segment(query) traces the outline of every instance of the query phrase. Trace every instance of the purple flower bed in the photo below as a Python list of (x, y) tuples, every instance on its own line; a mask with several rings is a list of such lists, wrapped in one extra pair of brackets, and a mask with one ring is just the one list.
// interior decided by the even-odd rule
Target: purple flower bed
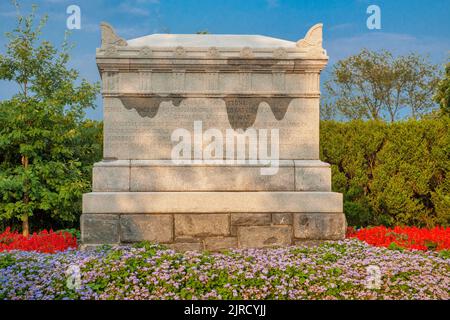
[[(83, 252), (71, 250), (55, 254), (20, 252), (0, 253), (0, 299), (450, 299), (450, 259), (441, 253), (391, 250), (370, 246), (357, 240), (346, 240), (341, 242), (327, 243), (317, 247), (295, 247), (259, 250), (235, 250), (223, 253), (205, 253), (189, 252), (182, 254), (155, 245), (143, 244), (131, 247), (107, 248)], [(68, 270), (71, 265), (80, 269), (80, 284), (67, 286)], [(371, 287), (373, 276), (369, 267), (380, 270), (379, 286)]]

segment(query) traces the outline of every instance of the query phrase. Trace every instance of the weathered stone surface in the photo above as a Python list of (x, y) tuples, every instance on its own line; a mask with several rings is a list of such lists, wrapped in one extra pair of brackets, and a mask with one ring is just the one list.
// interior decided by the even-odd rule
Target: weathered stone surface
[(239, 226), (258, 226), (269, 225), (272, 221), (272, 217), (270, 213), (231, 213), (231, 222), (230, 233), (233, 237), (237, 235), (237, 231)]
[(295, 42), (259, 35), (221, 35), (209, 34), (200, 36), (193, 34), (154, 34), (134, 39), (128, 40), (128, 45), (132, 47), (135, 46), (140, 47), (144, 46), (155, 47), (174, 47), (181, 46), (185, 47), (208, 48), (213, 47), (224, 48), (222, 47), (231, 48), (247, 47), (258, 48), (268, 48), (273, 47), (277, 48), (281, 47), (288, 48), (296, 48), (296, 43)]
[[(295, 230), (297, 241), (304, 238), (339, 238), (341, 234), (343, 205), (341, 194), (331, 192), (330, 165), (319, 161), (319, 131), (320, 75), (328, 60), (322, 45), (322, 24), (316, 25), (309, 30), (304, 39), (294, 42), (260, 36), (222, 35), (153, 35), (127, 41), (118, 36), (110, 25), (102, 24), (102, 45), (97, 50), (97, 64), (101, 74), (104, 111), (104, 160), (94, 165), (93, 173), (93, 193), (83, 195), (82, 239), (85, 246), (100, 243), (131, 242), (145, 240), (167, 244), (178, 250), (219, 250), (230, 247), (266, 247), (293, 244)], [(180, 149), (191, 163), (173, 163), (180, 148), (174, 149), (182, 141), (192, 146)], [(237, 141), (246, 148), (244, 164), (238, 162)], [(271, 167), (277, 167), (276, 159), (281, 159), (276, 174), (267, 174), (268, 158), (272, 159)], [(215, 163), (201, 161), (209, 155), (217, 157)], [(249, 165), (248, 158), (257, 159), (256, 163)]]
[[(225, 58), (217, 62), (227, 63), (230, 57), (236, 62), (251, 64), (256, 62), (250, 60), (241, 60), (236, 58), (246, 59), (250, 58), (257, 59), (262, 58), (287, 59), (301, 58), (307, 61), (314, 60), (322, 67), (328, 58), (322, 46), (322, 33), (323, 25), (319, 23), (311, 27), (303, 38), (295, 42), (261, 35), (213, 35), (183, 34), (152, 34), (133, 39), (125, 40), (118, 35), (110, 24), (103, 22), (101, 26), (102, 37), (101, 42), (101, 48), (97, 48), (97, 60), (100, 65), (111, 60), (115, 61), (121, 58), (153, 56), (170, 60), (175, 63), (177, 59), (204, 60), (211, 64), (210, 59)], [(141, 52), (146, 48), (148, 52)], [(159, 49), (153, 53), (152, 49)]]
[(130, 160), (117, 160), (115, 161), (104, 161), (96, 163), (93, 168), (93, 192), (114, 191), (129, 191), (130, 169)]
[[(125, 106), (119, 98), (104, 97), (104, 157), (110, 158), (147, 160), (158, 159), (171, 159), (172, 148), (177, 144), (171, 141), (172, 134), (176, 129), (183, 128), (193, 132), (194, 121), (202, 121), (203, 131), (212, 128), (217, 128), (225, 135), (227, 129), (233, 129), (234, 122), (230, 123), (233, 111), (227, 110), (226, 101), (216, 98), (183, 98), (178, 105), (173, 105), (179, 101), (166, 101), (160, 103), (157, 111), (153, 117), (145, 116), (148, 108), (141, 109), (136, 102)], [(275, 101), (271, 102), (271, 106), (265, 102), (260, 102), (252, 127), (258, 134), (260, 129), (274, 128), (279, 129), (279, 159), (319, 159), (319, 99), (293, 98), (289, 104), (284, 117), (278, 120), (270, 107), (277, 109), (280, 104)], [(241, 114), (238, 119), (253, 119), (252, 115)], [(268, 140), (268, 150), (272, 149), (269, 138)], [(136, 109), (143, 110), (140, 115)], [(245, 136), (244, 132), (236, 135)], [(155, 102), (149, 101), (149, 105)]]
[[(149, 42), (150, 38), (165, 38), (160, 35), (152, 35), (131, 41), (127, 47), (124, 39), (122, 45), (105, 44), (97, 50), (97, 60), (103, 83), (104, 107), (105, 157), (114, 157), (120, 159), (169, 159), (171, 146), (170, 134), (177, 128), (190, 126), (194, 120), (202, 120), (205, 128), (219, 128), (223, 130), (233, 127), (229, 120), (235, 118), (243, 121), (248, 118), (254, 120), (252, 127), (256, 129), (280, 128), (280, 159), (318, 159), (319, 83), (319, 75), (328, 59), (319, 41), (310, 44), (307, 40), (298, 43), (258, 36), (216, 35), (203, 36), (193, 35), (171, 36), (163, 43), (173, 43), (179, 41), (189, 43), (185, 48), (182, 44), (167, 48), (152, 48), (155, 40)], [(238, 106), (258, 100), (255, 108), (228, 108), (230, 99)], [(262, 43), (282, 43), (288, 50), (277, 47), (261, 48)], [(228, 42), (241, 44), (245, 47), (222, 47)], [(241, 56), (246, 49), (254, 59)], [(149, 47), (136, 47), (136, 43), (149, 43)], [(321, 25), (316, 25), (313, 30), (321, 30)], [(292, 100), (284, 107), (286, 99)], [(207, 42), (222, 45), (206, 45)], [(180, 63), (184, 65), (179, 68), (175, 67)], [(185, 63), (190, 63), (186, 71)], [(167, 64), (175, 66), (167, 69)], [(164, 61), (164, 68), (159, 64)], [(278, 62), (281, 57), (284, 63)], [(141, 59), (151, 57), (156, 59)]]
[(176, 242), (178, 243), (167, 244), (168, 247), (171, 248), (176, 251), (180, 252), (191, 251), (200, 251), (204, 249), (203, 243), (201, 242)]
[(273, 213), (272, 216), (272, 223), (276, 225), (292, 225), (293, 221), (292, 213)]
[(178, 166), (169, 161), (131, 160), (131, 168), (130, 191), (294, 191), (295, 187), (294, 182), (294, 166), (293, 161), (283, 161), (276, 174), (272, 175), (262, 175), (261, 170), (262, 166), (252, 166), (248, 165), (244, 166), (236, 165), (229, 166), (221, 165), (204, 165)]
[(161, 243), (167, 243), (173, 241), (173, 215), (146, 214), (144, 215), (123, 215), (120, 217), (121, 233), (121, 242), (132, 242), (147, 241)]
[(264, 247), (285, 246), (292, 244), (292, 226), (254, 226), (244, 227), (238, 227), (237, 235), (238, 233), (238, 244), (240, 248), (260, 248)]
[(299, 162), (295, 161), (296, 162), (295, 173), (296, 180), (295, 181), (297, 191), (331, 191), (331, 169), (328, 164), (322, 166), (314, 167), (311, 166), (307, 167), (303, 167), (299, 166)]
[(298, 239), (336, 240), (345, 238), (346, 224), (345, 214), (340, 213), (298, 213), (294, 215), (294, 220), (293, 224), (294, 228), (294, 236)]
[(175, 222), (175, 236), (212, 236), (229, 235), (230, 231), (230, 219), (229, 214), (174, 214)]
[(230, 227), (230, 235), (233, 236), (237, 236), (238, 227), (240, 226), (232, 225)]
[(231, 214), (231, 225), (236, 226), (247, 226), (256, 225), (254, 226), (263, 225), (267, 225), (271, 223), (271, 214), (269, 213), (235, 213)]
[(119, 243), (119, 216), (111, 214), (81, 214), (81, 236), (83, 244), (110, 244)]
[[(153, 94), (154, 101), (167, 101), (174, 97), (185, 96), (190, 96), (202, 98), (215, 97), (217, 93), (224, 92), (227, 97), (247, 93), (248, 98), (256, 98), (262, 102), (275, 101), (290, 97), (285, 95), (291, 95), (297, 97), (318, 99), (320, 94), (317, 82), (319, 75), (313, 73), (307, 74), (286, 72), (282, 70), (276, 71), (267, 69), (263, 71), (256, 72), (252, 70), (240, 73), (238, 69), (231, 72), (217, 71), (205, 66), (205, 70), (200, 70), (183, 72), (178, 70), (168, 71), (145, 71), (131, 70), (131, 72), (121, 73), (118, 80), (118, 72), (104, 72), (104, 97), (116, 96), (117, 92), (135, 98), (137, 93)], [(149, 101), (147, 96), (142, 96), (134, 101)], [(284, 97), (278, 97), (274, 94), (284, 94)], [(152, 112), (148, 114), (154, 116), (157, 112)], [(169, 97), (167, 93), (173, 94)], [(238, 99), (245, 99), (243, 96)]]
[(183, 236), (177, 236), (179, 237), (175, 237), (175, 242), (178, 243), (200, 243), (202, 242), (202, 238), (197, 237)]
[(237, 238), (235, 237), (207, 237), (209, 238), (205, 238), (204, 242), (206, 251), (207, 250), (214, 251), (218, 251), (237, 247)]
[(343, 212), (342, 194), (330, 192), (96, 192), (83, 195), (83, 213), (109, 213), (128, 214), (135, 213), (139, 214), (146, 213), (222, 213), (230, 212), (237, 213), (272, 213), (281, 212), (285, 213), (294, 212)]

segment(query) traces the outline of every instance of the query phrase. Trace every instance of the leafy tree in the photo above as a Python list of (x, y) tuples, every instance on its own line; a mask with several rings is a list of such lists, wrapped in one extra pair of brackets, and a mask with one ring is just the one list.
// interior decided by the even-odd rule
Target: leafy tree
[[(29, 218), (35, 215), (45, 216), (47, 220), (55, 218), (61, 221), (74, 221), (79, 215), (81, 194), (89, 188), (89, 182), (86, 178), (88, 168), (84, 166), (87, 159), (96, 157), (99, 149), (97, 139), (100, 127), (97, 123), (84, 120), (84, 109), (94, 106), (95, 97), (99, 91), (99, 84), (92, 85), (85, 80), (79, 80), (78, 71), (66, 67), (69, 60), (69, 46), (66, 40), (58, 51), (50, 42), (40, 39), (42, 28), (46, 25), (47, 15), (37, 21), (35, 15), (36, 9), (34, 5), (32, 11), (27, 17), (18, 13), (16, 28), (6, 34), (9, 41), (4, 54), (0, 54), (0, 79), (16, 83), (19, 91), (10, 99), (0, 101), (0, 180), (0, 221), (21, 219), (23, 235), (29, 235)], [(19, 7), (16, 2), (16, 6), (19, 13)]]
[(333, 120), (337, 118), (337, 112), (332, 102), (327, 101), (325, 97), (322, 97), (320, 104), (320, 119), (323, 120)]
[(448, 62), (445, 69), (445, 77), (439, 82), (436, 94), (434, 98), (437, 103), (440, 104), (441, 110), (443, 114), (450, 115), (450, 62)]
[[(400, 118), (404, 109), (409, 109), (411, 116), (416, 119), (432, 110), (434, 106), (432, 97), (438, 80), (437, 75), (437, 67), (431, 64), (419, 55), (412, 54), (395, 58), (388, 51), (374, 52), (364, 49), (358, 54), (337, 62), (332, 71), (331, 79), (325, 83), (325, 90), (336, 112), (350, 119), (371, 119), (376, 120), (381, 119), (388, 120), (392, 122)], [(331, 114), (328, 109), (327, 114)]]

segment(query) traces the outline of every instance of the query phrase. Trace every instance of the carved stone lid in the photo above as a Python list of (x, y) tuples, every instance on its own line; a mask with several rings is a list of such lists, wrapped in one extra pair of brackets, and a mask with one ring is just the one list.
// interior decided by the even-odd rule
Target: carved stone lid
[(154, 34), (133, 39), (127, 41), (128, 46), (136, 46), (141, 47), (145, 46), (154, 47), (175, 47), (179, 46), (188, 47), (203, 47), (205, 48), (214, 47), (221, 48), (219, 47), (241, 48), (245, 47), (256, 48), (296, 48), (296, 43), (295, 42), (259, 35), (223, 35), (201, 34)]
[(101, 23), (102, 39), (101, 47), (97, 49), (97, 63), (100, 70), (112, 69), (161, 68), (168, 68), (173, 65), (187, 69), (204, 68), (236, 69), (240, 64), (250, 68), (254, 67), (263, 70), (273, 68), (274, 63), (279, 70), (284, 69), (288, 70), (307, 69), (315, 71), (322, 71), (328, 60), (328, 56), (322, 46), (322, 24), (317, 24), (309, 30), (304, 38), (296, 42), (258, 35), (228, 35), (196, 34), (154, 34), (129, 40), (125, 40), (117, 35), (110, 24)]

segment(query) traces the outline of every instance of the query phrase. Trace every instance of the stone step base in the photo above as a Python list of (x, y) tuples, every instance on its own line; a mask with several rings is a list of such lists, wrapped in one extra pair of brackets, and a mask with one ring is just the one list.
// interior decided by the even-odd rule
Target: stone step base
[(115, 160), (95, 163), (93, 170), (93, 192), (128, 192), (179, 191), (322, 191), (327, 192), (331, 191), (331, 170), (330, 165), (319, 160), (280, 160), (277, 166), (277, 170), (271, 175), (261, 174), (270, 167), (259, 164), (236, 164), (232, 165), (204, 164), (176, 165), (170, 160)]
[(233, 248), (260, 248), (295, 245), (313, 240), (334, 240), (345, 239), (346, 222), (344, 214), (340, 213), (224, 213), (220, 214), (88, 214), (83, 214), (81, 218), (81, 234), (83, 247), (100, 244), (121, 244), (148, 241), (167, 245), (177, 251), (198, 250), (218, 251)]
[(303, 240), (331, 240), (344, 239), (346, 224), (342, 206), (342, 194), (330, 192), (95, 192), (83, 195), (83, 214), (81, 218), (82, 244), (109, 243), (113, 244), (139, 242), (145, 240), (152, 242), (167, 244), (177, 250), (220, 250), (230, 248), (254, 248), (292, 245)]
[(342, 194), (333, 192), (93, 192), (83, 195), (83, 213), (102, 214), (100, 213), (119, 214), (172, 213), (255, 213), (273, 212), (309, 213), (343, 213), (343, 201)]
[(166, 244), (177, 250), (209, 250), (214, 251), (232, 248), (258, 248), (294, 245), (300, 241), (311, 240), (337, 240), (345, 238), (346, 222), (342, 206), (342, 194), (330, 192), (108, 192), (96, 192), (83, 195), (83, 214), (81, 218), (81, 235), (83, 245), (132, 243), (142, 241)]

